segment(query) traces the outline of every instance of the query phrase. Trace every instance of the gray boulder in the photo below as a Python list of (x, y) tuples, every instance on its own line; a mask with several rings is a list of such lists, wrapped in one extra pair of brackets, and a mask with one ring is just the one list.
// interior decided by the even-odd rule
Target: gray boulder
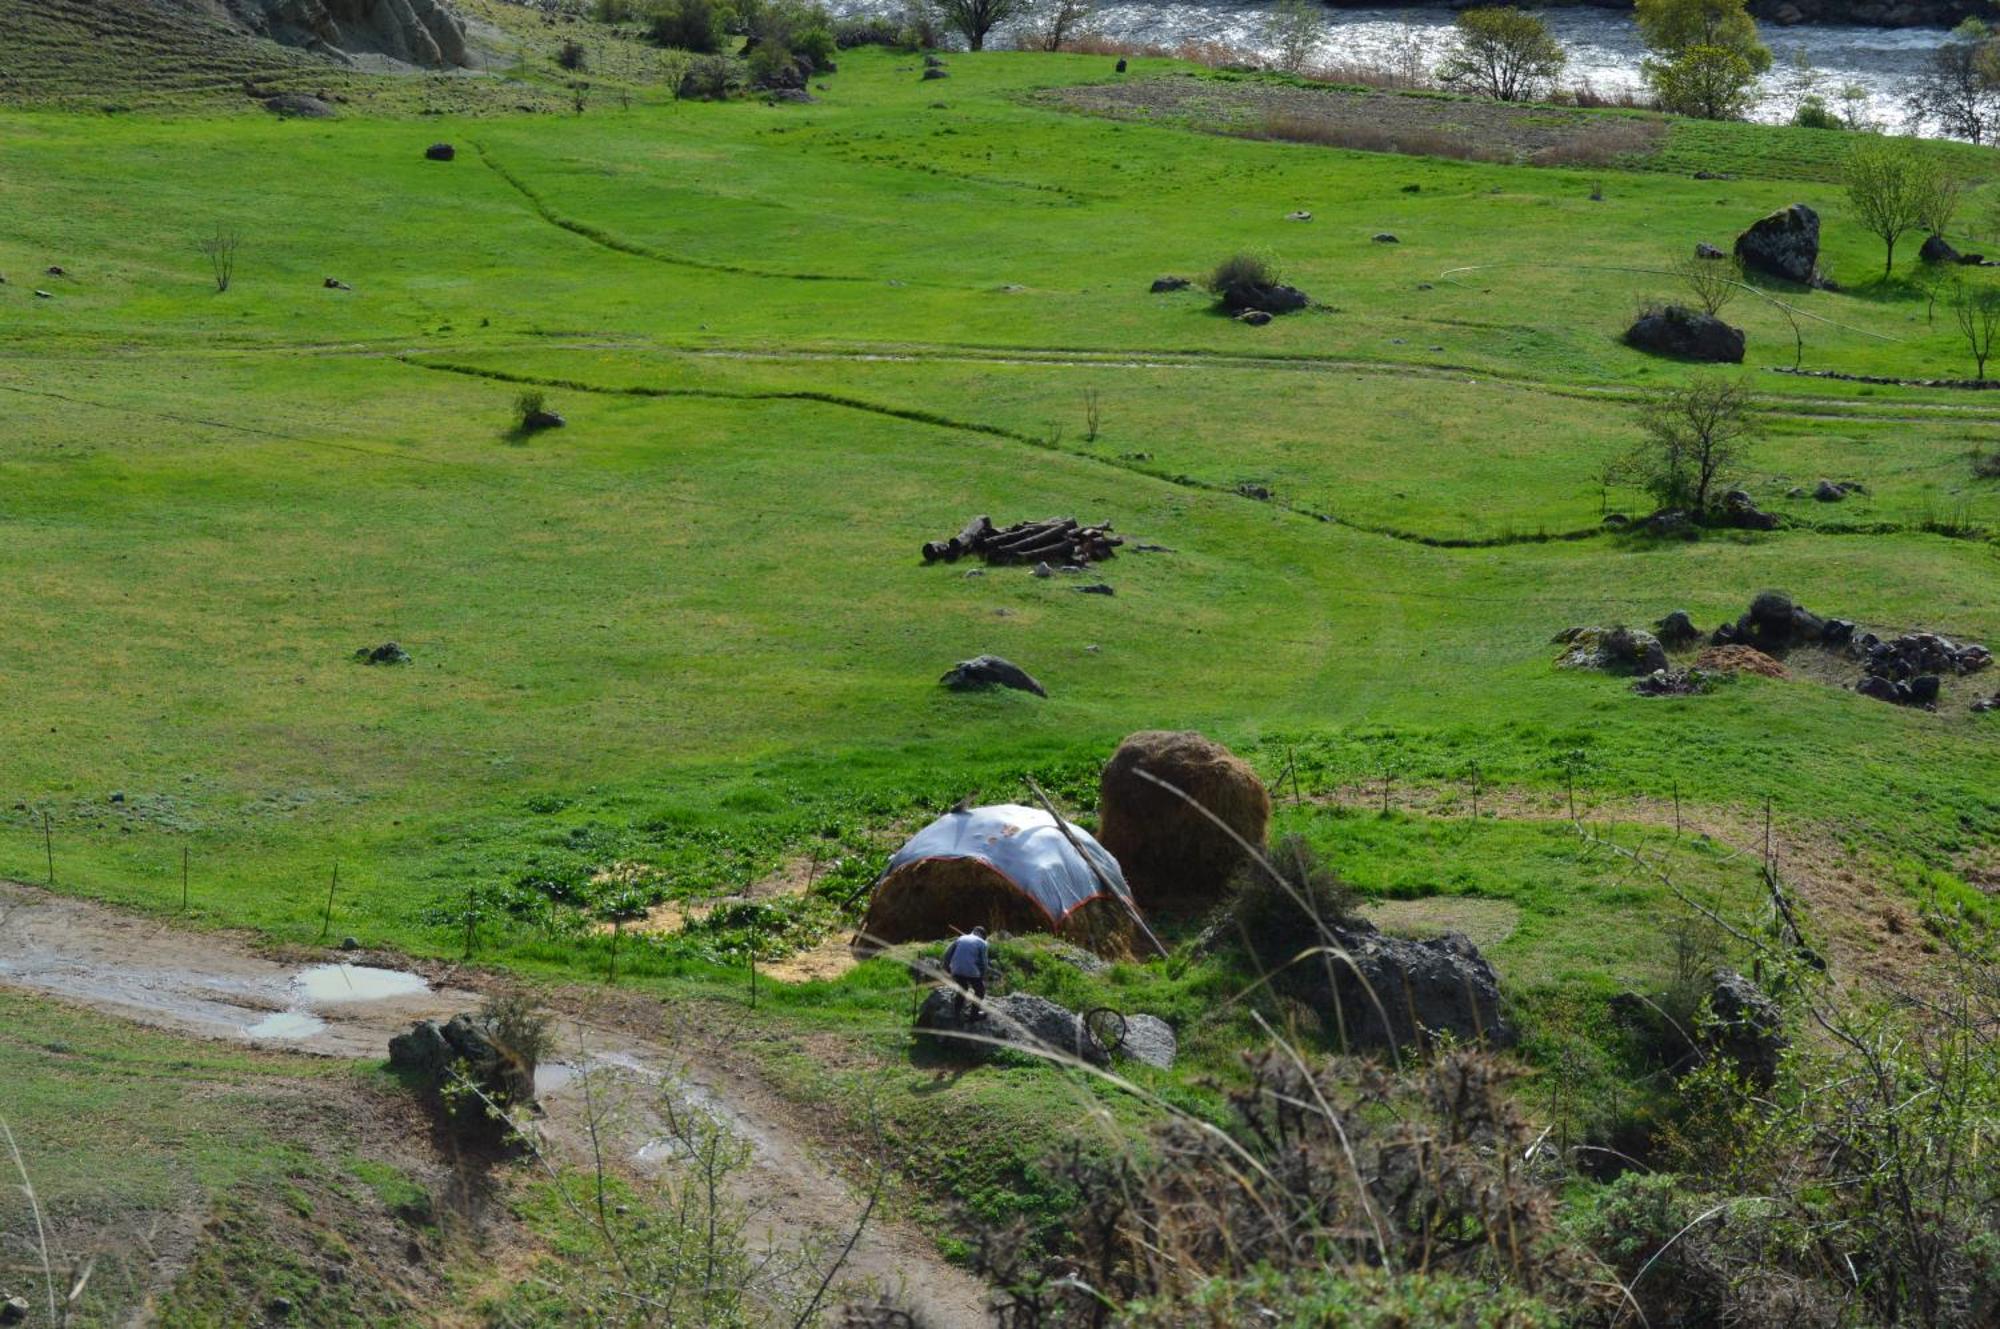
[(1747, 1078), (1763, 1088), (1774, 1082), (1780, 1056), (1787, 1045), (1780, 1008), (1777, 1003), (1746, 977), (1732, 970), (1718, 969), (1712, 973), (1709, 1004), (1714, 1023), (1708, 1034), (1715, 1050), (1738, 1066)]
[(1121, 1056), (1160, 1069), (1171, 1069), (1177, 1056), (1178, 1046), (1176, 1036), (1171, 1026), (1160, 1018), (1145, 1014), (1133, 1014), (1125, 1017), (1125, 1034), (1116, 1051)]
[(1502, 1014), (1497, 974), (1469, 939), (1455, 932), (1423, 941), (1395, 938), (1370, 930), (1334, 929), (1334, 937), (1349, 959), (1334, 958), (1330, 1008), (1320, 1011), (1325, 1025), (1352, 1052), (1394, 1048), (1420, 1049), (1445, 1032), (1462, 1041), (1507, 1047), (1517, 1036)]
[(1283, 284), (1269, 284), (1239, 283), (1224, 290), (1221, 296), (1224, 309), (1233, 314), (1255, 311), (1273, 315), (1279, 315), (1305, 309), (1311, 303), (1309, 297), (1297, 288)]
[(1704, 242), (1698, 242), (1695, 248), (1695, 257), (1706, 260), (1720, 260), (1725, 258), (1726, 254), (1722, 250)]
[(1012, 1046), (1037, 1053), (1070, 1056), (1098, 1066), (1108, 1065), (1110, 1057), (1078, 1014), (1044, 998), (1029, 993), (1012, 993), (990, 999), (985, 1005), (985, 1018), (960, 1021), (955, 1013), (956, 991), (944, 986), (934, 988), (926, 995), (915, 1020), (915, 1029), (970, 1057), (988, 1056), (999, 1046)]
[(1174, 276), (1164, 276), (1154, 280), (1149, 288), (1151, 293), (1168, 293), (1182, 291), (1190, 288), (1192, 284), (1190, 280), (1184, 277)]
[(1676, 305), (1667, 305), (1643, 311), (1623, 336), (1627, 344), (1638, 350), (1706, 363), (1742, 363), (1746, 340), (1743, 331), (1711, 315)]
[(432, 161), (449, 162), (455, 159), (455, 148), (452, 144), (439, 142), (431, 145), (426, 149), (425, 155), (427, 159)]
[(1819, 220), (1815, 211), (1804, 204), (1796, 203), (1758, 220), (1736, 238), (1735, 253), (1746, 269), (1808, 286), (1821, 284), (1821, 277), (1817, 265), (1819, 246)]
[(531, 1107), (534, 1103), (534, 1059), (504, 1045), (484, 1016), (462, 1012), (444, 1023), (428, 1019), (416, 1022), (409, 1031), (391, 1038), (389, 1045), (389, 1066), (413, 1076), (435, 1092), (461, 1074), (501, 1105)]
[(0, 1301), (0, 1326), (9, 1326), (22, 1324), (26, 1321), (31, 1309), (30, 1304), (21, 1296), (9, 1296)]
[(1847, 491), (1843, 486), (1827, 479), (1820, 479), (1813, 491), (1813, 497), (1820, 502), (1840, 502), (1846, 497)]
[(1043, 686), (1024, 670), (1003, 658), (991, 655), (981, 655), (972, 659), (959, 662), (940, 679), (941, 685), (956, 691), (977, 690), (996, 686), (1029, 692), (1046, 698), (1047, 694)]

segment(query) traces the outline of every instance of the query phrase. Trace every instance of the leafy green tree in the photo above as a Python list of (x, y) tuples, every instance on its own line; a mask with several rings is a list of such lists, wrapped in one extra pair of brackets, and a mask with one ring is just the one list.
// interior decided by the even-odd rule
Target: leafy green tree
[(721, 51), (726, 37), (725, 25), (728, 15), (716, 0), (658, 0), (648, 12), (648, 35), (653, 42), (661, 46), (703, 54), (713, 54)]
[(1885, 278), (1892, 273), (1895, 248), (1901, 236), (1929, 222), (1943, 223), (1955, 208), (1957, 190), (1934, 155), (1920, 150), (1912, 141), (1870, 137), (1856, 144), (1843, 163), (1843, 179), (1851, 208), (1861, 225), (1885, 243)]
[(1315, 48), (1322, 32), (1323, 22), (1319, 6), (1304, 0), (1283, 0), (1269, 15), (1263, 33), (1264, 40), (1277, 51), (1278, 66), (1285, 72), (1296, 75), (1303, 71)]
[(1760, 40), (1756, 25), (1745, 9), (1745, 0), (1637, 0), (1635, 16), (1643, 38), (1654, 55), (1643, 62), (1642, 69), (1668, 111), (1710, 119), (1740, 118), (1748, 108), (1756, 81), (1772, 64), (1771, 52)]
[(1456, 17), (1453, 42), (1437, 73), (1446, 86), (1467, 88), (1499, 101), (1533, 100), (1546, 94), (1567, 62), (1567, 54), (1539, 17), (1506, 5), (1466, 9)]

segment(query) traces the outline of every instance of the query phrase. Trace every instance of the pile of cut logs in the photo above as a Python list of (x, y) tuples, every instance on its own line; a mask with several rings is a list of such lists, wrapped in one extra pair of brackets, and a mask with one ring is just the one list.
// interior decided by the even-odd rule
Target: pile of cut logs
[(974, 517), (958, 534), (947, 540), (926, 542), (921, 549), (925, 562), (953, 562), (966, 556), (979, 556), (989, 564), (1048, 563), (1052, 565), (1083, 565), (1113, 557), (1115, 548), (1123, 543), (1108, 524), (1082, 525), (1074, 518), (1055, 518), (995, 527), (988, 516)]

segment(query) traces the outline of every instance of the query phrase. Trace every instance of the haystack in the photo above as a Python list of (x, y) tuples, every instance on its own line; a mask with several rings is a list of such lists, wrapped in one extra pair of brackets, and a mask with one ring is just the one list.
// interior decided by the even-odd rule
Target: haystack
[(1132, 915), (1129, 890), (1114, 858), (1082, 828), (1066, 823), (1067, 837), (1045, 810), (1017, 805), (998, 805), (949, 813), (921, 831), (899, 850), (874, 888), (862, 929), (864, 942), (877, 945), (947, 938), (981, 925), (991, 932), (1049, 932), (1104, 955), (1132, 955), (1137, 931)]
[(1194, 732), (1147, 731), (1133, 734), (1122, 743), (1100, 777), (1099, 840), (1117, 858), (1142, 909), (1201, 910), (1219, 899), (1247, 855), (1235, 840), (1180, 797), (1140, 777), (1141, 770), (1173, 786), (1212, 813), (1252, 846), (1264, 845), (1270, 813), (1269, 795), (1252, 769), (1224, 747)]

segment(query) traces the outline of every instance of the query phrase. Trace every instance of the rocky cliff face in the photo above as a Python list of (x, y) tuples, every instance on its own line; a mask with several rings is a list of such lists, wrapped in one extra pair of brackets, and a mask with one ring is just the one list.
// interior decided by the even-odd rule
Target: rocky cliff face
[(449, 67), (469, 64), (464, 25), (443, 0), (227, 0), (229, 10), (246, 28), (279, 41), (335, 56), (375, 54), (422, 67)]

